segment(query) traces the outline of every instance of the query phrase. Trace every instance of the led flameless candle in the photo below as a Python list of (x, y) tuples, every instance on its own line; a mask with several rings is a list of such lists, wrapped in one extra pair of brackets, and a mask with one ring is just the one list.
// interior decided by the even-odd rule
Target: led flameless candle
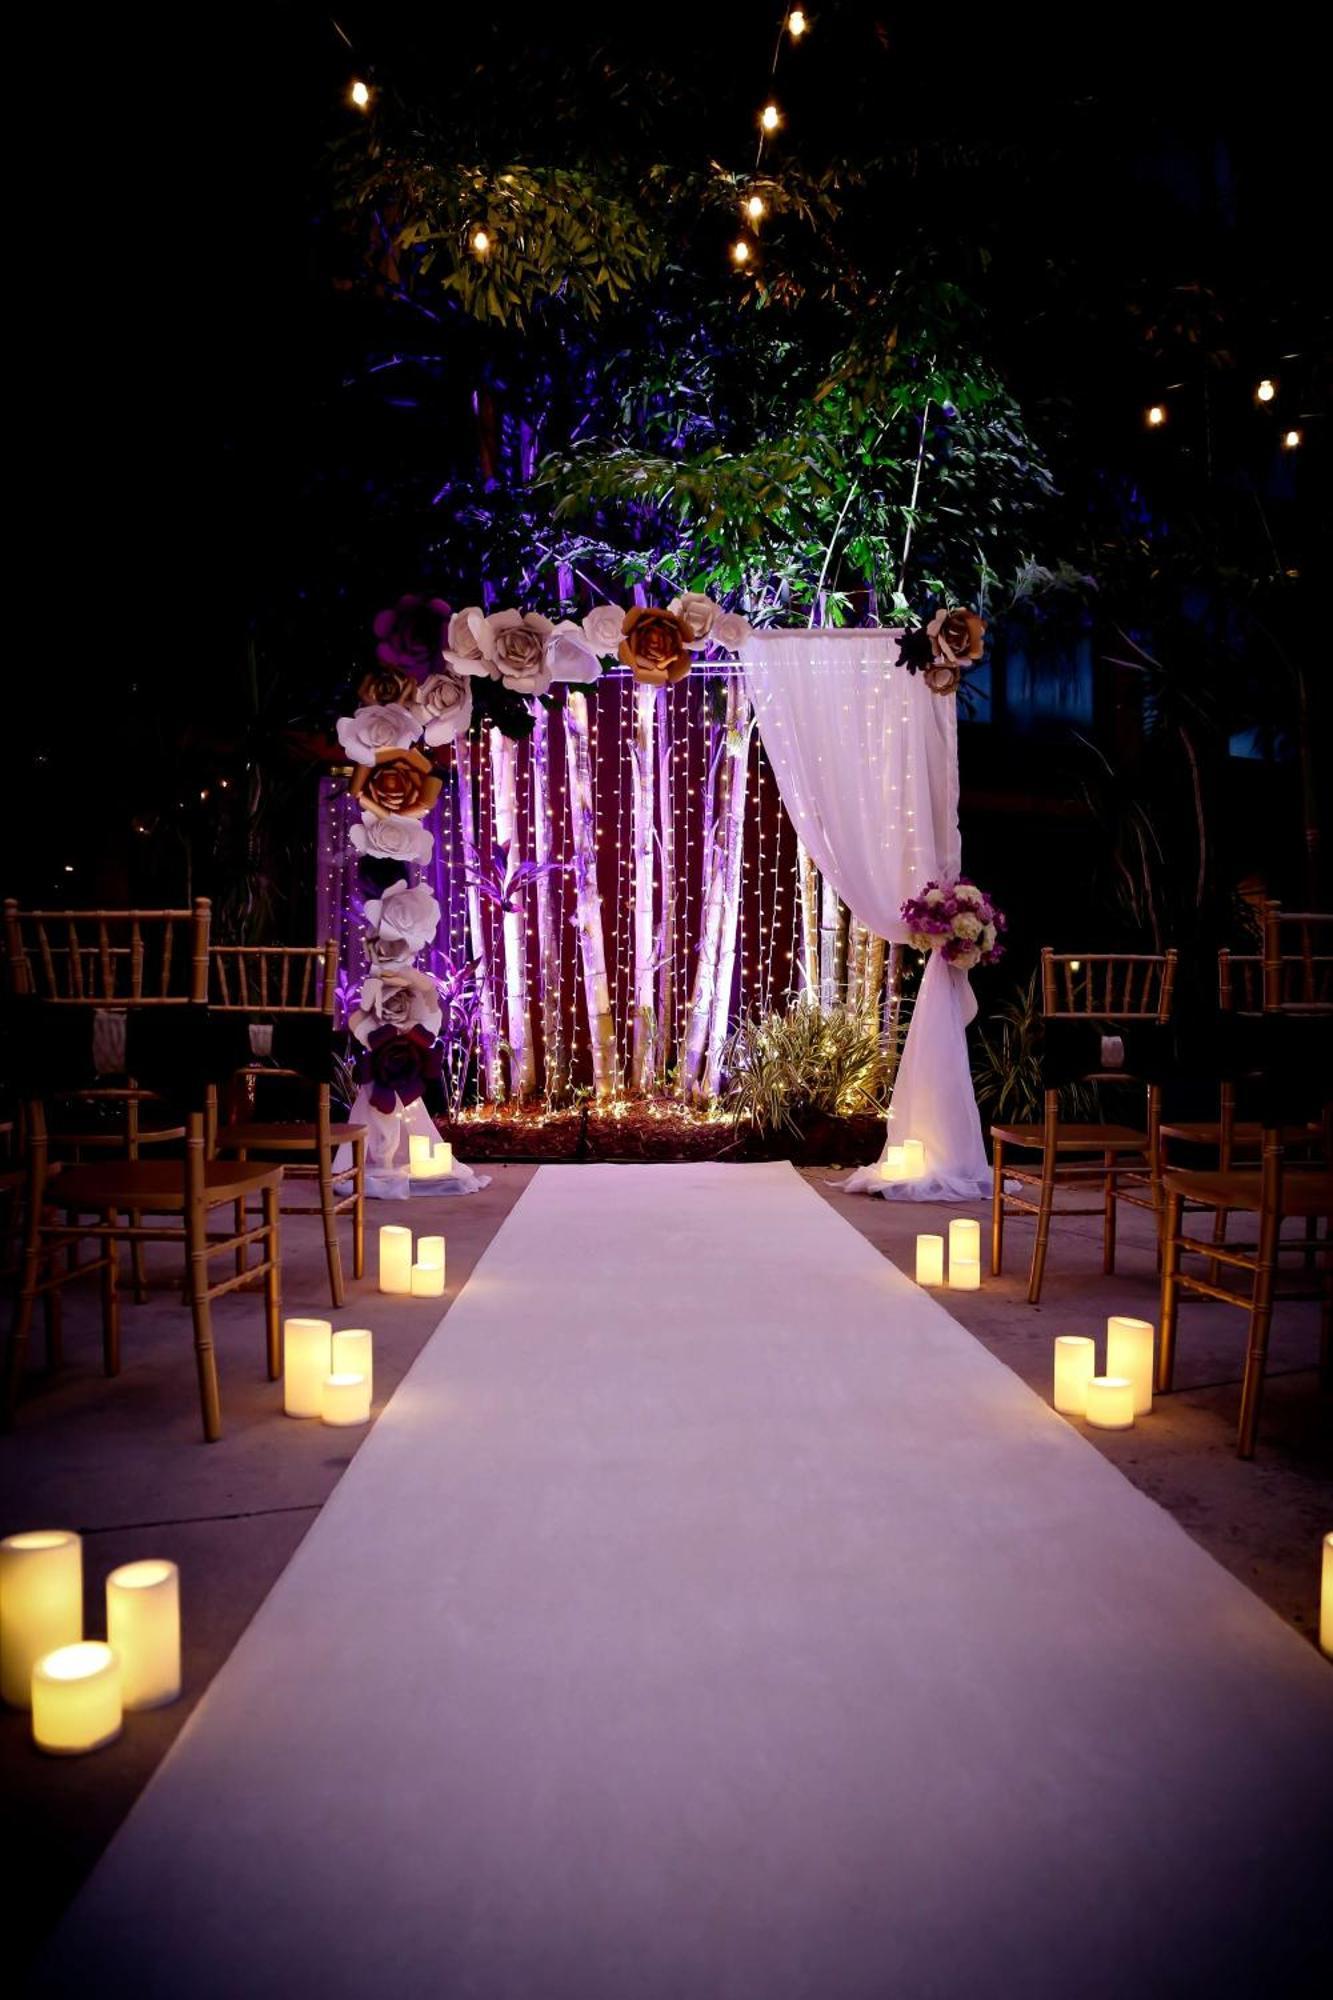
[(1086, 1418), (1090, 1426), (1107, 1430), (1127, 1430), (1134, 1426), (1134, 1386), (1128, 1377), (1108, 1375), (1091, 1376), (1088, 1380)]
[(949, 1224), (948, 1239), (950, 1282), (954, 1284), (953, 1271), (956, 1262), (974, 1262), (980, 1264), (980, 1225), (977, 1220), (969, 1218), (955, 1218)]
[(1130, 1316), (1113, 1315), (1107, 1321), (1107, 1375), (1128, 1377), (1134, 1387), (1134, 1413), (1137, 1417), (1152, 1410), (1155, 1330), (1151, 1323)]
[(409, 1171), (412, 1178), (424, 1178), (433, 1176), (437, 1170), (433, 1161), (432, 1142), (429, 1136), (412, 1133), (409, 1137)]
[(916, 1282), (921, 1285), (934, 1286), (942, 1285), (944, 1277), (944, 1237), (938, 1234), (921, 1233), (916, 1237)]
[(384, 1294), (407, 1295), (411, 1293), (412, 1248), (412, 1231), (400, 1225), (383, 1225), (379, 1232), (379, 1289)]
[(368, 1393), (373, 1401), (373, 1337), (370, 1329), (336, 1329), (332, 1334), (331, 1369), (332, 1374), (356, 1374), (364, 1376), (368, 1385)]
[(1333, 1531), (1325, 1535), (1323, 1542), (1320, 1620), (1320, 1645), (1323, 1652), (1333, 1659)]
[(330, 1369), (332, 1325), (326, 1320), (294, 1318), (285, 1321), (283, 1332), (284, 1358), (284, 1410), (287, 1415), (298, 1418), (317, 1418), (321, 1415), (323, 1382)]
[(178, 1568), (170, 1561), (150, 1559), (124, 1565), (111, 1572), (106, 1583), (107, 1639), (121, 1667), (123, 1707), (133, 1710), (156, 1708), (176, 1700), (181, 1690), (181, 1648)]
[(1057, 1337), (1054, 1342), (1054, 1382), (1053, 1403), (1056, 1411), (1067, 1416), (1086, 1417), (1088, 1404), (1088, 1385), (1096, 1373), (1095, 1341), (1090, 1337), (1067, 1335)]
[(81, 1639), (83, 1603), (81, 1537), (66, 1531), (38, 1531), (12, 1535), (0, 1543), (0, 1692), (10, 1705), (26, 1708), (30, 1705), (33, 1667), (40, 1656)]
[(452, 1143), (448, 1141), (440, 1141), (434, 1146), (435, 1171), (442, 1176), (451, 1176), (454, 1170)]
[(925, 1149), (923, 1141), (908, 1139), (903, 1146), (903, 1179), (919, 1179), (925, 1172)]
[(122, 1671), (116, 1655), (109, 1643), (87, 1641), (66, 1645), (45, 1654), (33, 1667), (31, 1688), (33, 1736), (38, 1747), (51, 1754), (74, 1755), (93, 1751), (114, 1740), (122, 1728)]
[(904, 1159), (905, 1149), (903, 1145), (890, 1145), (886, 1149), (878, 1165), (879, 1178), (885, 1182), (898, 1182), (904, 1178)]
[(419, 1239), (417, 1260), (411, 1270), (412, 1295), (420, 1297), (441, 1297), (445, 1290), (446, 1257), (444, 1236), (424, 1236)]
[(324, 1424), (335, 1427), (347, 1427), (363, 1425), (369, 1421), (371, 1400), (370, 1385), (365, 1375), (349, 1372), (328, 1373), (322, 1384), (322, 1416)]
[(978, 1258), (959, 1258), (951, 1255), (949, 1262), (949, 1285), (951, 1289), (970, 1291), (979, 1290), (981, 1284), (980, 1263)]

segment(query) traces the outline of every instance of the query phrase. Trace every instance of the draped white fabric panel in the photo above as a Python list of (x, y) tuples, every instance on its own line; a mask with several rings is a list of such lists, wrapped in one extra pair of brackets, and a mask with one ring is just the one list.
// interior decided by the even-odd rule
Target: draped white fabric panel
[[(742, 661), (763, 744), (786, 807), (809, 853), (855, 916), (879, 936), (902, 942), (901, 905), (930, 879), (956, 876), (960, 868), (956, 701), (932, 694), (922, 679), (897, 666), (897, 632), (808, 630), (756, 633)], [(919, 1137), (926, 1146), (927, 1174), (921, 1181), (885, 1185), (872, 1167), (854, 1175), (847, 1188), (906, 1200), (967, 1200), (989, 1195), (991, 1182), (970, 1075), (965, 1028), (976, 1009), (967, 979), (933, 954), (922, 982), (895, 1084), (886, 1143)]]

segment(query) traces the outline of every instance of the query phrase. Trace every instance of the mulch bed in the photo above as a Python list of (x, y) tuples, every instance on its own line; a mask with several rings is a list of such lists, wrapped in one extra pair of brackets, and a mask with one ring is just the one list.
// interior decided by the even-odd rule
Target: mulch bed
[(858, 1165), (877, 1158), (883, 1145), (884, 1123), (879, 1117), (823, 1118), (807, 1120), (798, 1136), (789, 1132), (760, 1137), (749, 1125), (691, 1115), (668, 1102), (625, 1102), (610, 1111), (589, 1106), (549, 1113), (517, 1106), (467, 1115), (447, 1133), (468, 1165), (501, 1161), (529, 1163), (724, 1161), (787, 1159), (801, 1165)]

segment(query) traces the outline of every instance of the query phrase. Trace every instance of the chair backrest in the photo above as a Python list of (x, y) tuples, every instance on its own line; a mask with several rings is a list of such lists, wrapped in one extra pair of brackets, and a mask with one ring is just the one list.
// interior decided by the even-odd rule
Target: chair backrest
[(10, 992), (58, 1004), (117, 1007), (202, 1002), (207, 996), (210, 901), (199, 897), (189, 909), (149, 910), (24, 910), (11, 898), (3, 906)]
[(208, 995), (213, 1011), (269, 1016), (303, 1014), (334, 1016), (337, 972), (337, 945), (331, 941), (324, 944), (296, 947), (212, 945), (208, 953)]
[(1333, 912), (1288, 912), (1272, 901), (1265, 905), (1262, 1004), (1265, 1012), (1333, 1012)]
[(1174, 949), (1161, 954), (1066, 954), (1043, 948), (1041, 956), (1043, 1016), (1048, 1019), (1095, 1019), (1105, 1021), (1150, 1021), (1163, 1024), (1169, 1019), (1178, 956)]

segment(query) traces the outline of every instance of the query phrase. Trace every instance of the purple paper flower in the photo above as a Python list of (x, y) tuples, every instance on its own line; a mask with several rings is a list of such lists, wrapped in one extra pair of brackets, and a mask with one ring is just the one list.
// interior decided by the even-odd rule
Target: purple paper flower
[(388, 1023), (373, 1032), (357, 1057), (357, 1080), (369, 1088), (370, 1101), (374, 1109), (384, 1114), (392, 1113), (398, 1104), (408, 1105), (421, 1097), (424, 1082), (442, 1076), (442, 1050), (439, 1040), (418, 1023), (403, 1033)]
[(378, 660), (384, 665), (420, 677), (439, 670), (451, 613), (451, 607), (442, 599), (417, 595), (405, 595), (399, 599), (397, 605), (377, 613), (373, 626)]

